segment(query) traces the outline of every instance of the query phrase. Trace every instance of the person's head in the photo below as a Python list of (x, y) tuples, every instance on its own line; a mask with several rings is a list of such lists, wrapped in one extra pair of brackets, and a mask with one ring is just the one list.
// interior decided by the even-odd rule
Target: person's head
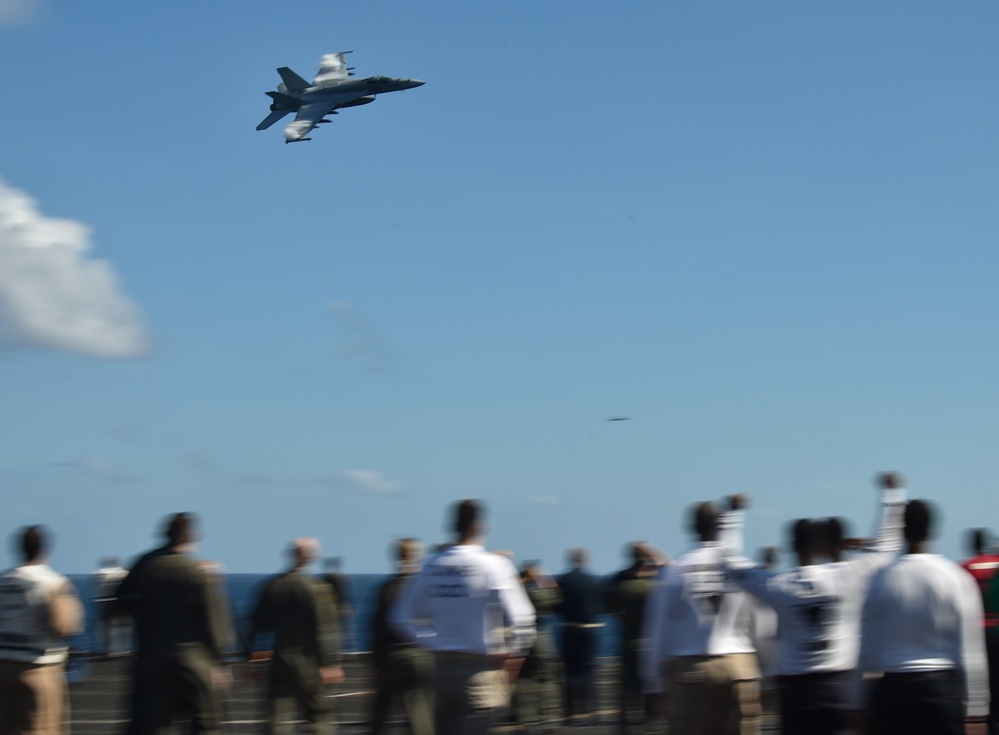
[(341, 570), (343, 561), (341, 557), (337, 556), (335, 557), (327, 557), (324, 561), (324, 570), (328, 573), (337, 573)]
[(289, 548), (289, 553), (292, 563), (295, 568), (305, 567), (311, 564), (319, 558), (321, 549), (319, 541), (314, 538), (299, 538), (292, 541)]
[(692, 510), (691, 521), (691, 527), (694, 534), (702, 541), (714, 541), (717, 537), (717, 529), (719, 513), (714, 504), (709, 502), (703, 502), (695, 505)]
[(423, 551), (423, 547), (420, 541), (414, 538), (399, 538), (393, 543), (392, 550), (392, 557), (398, 568), (402, 570), (410, 569), (418, 565), (422, 557)]
[(584, 548), (574, 548), (567, 551), (567, 556), (570, 567), (576, 569), (585, 567), (588, 563), (588, 550)]
[(808, 519), (798, 519), (791, 527), (791, 545), (801, 564), (810, 564), (813, 557), (816, 542), (815, 525)]
[(15, 547), (16, 555), (26, 564), (37, 563), (43, 560), (47, 554), (49, 541), (47, 532), (40, 524), (23, 527), (15, 537)]
[(969, 549), (974, 556), (979, 556), (985, 553), (991, 539), (991, 534), (986, 528), (977, 528), (975, 529), (969, 529), (967, 533), (967, 540)]
[(916, 499), (909, 502), (906, 506), (904, 513), (904, 536), (910, 548), (914, 546), (919, 547), (931, 538), (934, 521), (934, 512), (931, 505), (925, 501)]
[(483, 526), (484, 512), (479, 502), (470, 498), (459, 502), (455, 505), (453, 530), (460, 540), (466, 541), (480, 537), (483, 533)]
[(168, 517), (164, 527), (163, 533), (167, 545), (172, 548), (177, 548), (189, 546), (197, 541), (195, 516), (188, 512), (179, 512)]
[(777, 566), (779, 554), (777, 547), (771, 546), (760, 549), (760, 566), (765, 569), (772, 569)]
[(119, 566), (119, 561), (118, 557), (112, 556), (104, 557), (99, 559), (98, 564), (98, 568), (109, 569), (114, 568)]

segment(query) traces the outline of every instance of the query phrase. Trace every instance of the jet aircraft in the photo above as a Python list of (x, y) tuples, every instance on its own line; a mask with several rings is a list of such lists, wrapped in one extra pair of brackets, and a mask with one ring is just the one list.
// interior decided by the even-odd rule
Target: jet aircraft
[(295, 119), (284, 130), (286, 143), (299, 142), (311, 140), (307, 135), (317, 125), (332, 122), (325, 116), (336, 114), (338, 109), (363, 105), (373, 102), (377, 94), (421, 87), (425, 82), (420, 80), (375, 76), (364, 78), (353, 78), (353, 68), (347, 66), (345, 55), (351, 51), (323, 55), (318, 74), (311, 84), (287, 67), (276, 69), (282, 80), (276, 91), (265, 92), (273, 101), (270, 107), (271, 113), (255, 127), (258, 131), (266, 129), (292, 112), (296, 113)]

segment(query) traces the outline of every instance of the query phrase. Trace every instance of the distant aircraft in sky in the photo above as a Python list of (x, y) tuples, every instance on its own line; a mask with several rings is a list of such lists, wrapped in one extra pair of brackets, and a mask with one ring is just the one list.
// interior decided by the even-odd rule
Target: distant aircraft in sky
[(604, 420), (610, 422), (623, 421), (628, 421), (632, 420), (631, 417), (623, 416), (616, 416), (614, 417), (610, 417)]
[(277, 72), (283, 80), (276, 91), (265, 92), (273, 101), (270, 107), (271, 113), (255, 127), (258, 131), (266, 129), (288, 114), (295, 112), (297, 117), (284, 130), (287, 143), (311, 140), (307, 135), (316, 125), (332, 122), (325, 117), (335, 113), (337, 109), (363, 105), (373, 102), (377, 94), (421, 87), (426, 82), (419, 80), (377, 76), (355, 79), (344, 58), (349, 51), (322, 56), (319, 72), (311, 84), (287, 67), (278, 68)]

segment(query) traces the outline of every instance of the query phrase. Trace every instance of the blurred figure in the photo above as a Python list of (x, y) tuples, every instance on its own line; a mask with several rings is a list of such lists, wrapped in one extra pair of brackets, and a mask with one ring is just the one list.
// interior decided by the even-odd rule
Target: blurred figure
[(968, 530), (969, 548), (973, 556), (961, 564), (974, 577), (982, 595), (984, 611), (984, 623), (990, 687), (990, 711), (988, 721), (988, 735), (999, 735), (999, 607), (991, 603), (988, 595), (990, 588), (999, 586), (995, 582), (997, 570), (999, 570), (999, 555), (987, 552), (991, 541), (991, 534), (986, 528)]
[(791, 538), (798, 565), (779, 574), (753, 565), (749, 560), (724, 550), (728, 579), (776, 611), (781, 634), (780, 657), (777, 666), (782, 732), (786, 735), (836, 735), (847, 730), (851, 705), (851, 687), (855, 679), (859, 646), (859, 612), (871, 578), (881, 568), (892, 562), (902, 545), (901, 531), (905, 492), (897, 475), (889, 473), (878, 478), (881, 500), (879, 508), (880, 526), (876, 534), (877, 543), (865, 553), (848, 562), (825, 563), (816, 553), (821, 548), (829, 550), (825, 537), (816, 531), (826, 523), (802, 519), (793, 524)]
[[(617, 688), (619, 711), (619, 730), (627, 733), (630, 712), (633, 708), (632, 700), (642, 697), (642, 687), (638, 669), (638, 656), (643, 644), (642, 636), (644, 615), (648, 598), (657, 585), (657, 577), (660, 570), (668, 561), (664, 555), (646, 542), (632, 542), (626, 547), (631, 562), (629, 566), (614, 575), (607, 589), (607, 612), (617, 618), (620, 629), (619, 652), (620, 676)], [(646, 722), (655, 714), (642, 698), (641, 708)]]
[(904, 510), (905, 554), (874, 576), (863, 608), (860, 665), (863, 672), (885, 672), (868, 699), (858, 690), (855, 701), (862, 709), (865, 703), (869, 711), (867, 731), (881, 735), (914, 735), (965, 732), (966, 717), (984, 719), (989, 712), (987, 672), (980, 593), (973, 579), (958, 565), (928, 550), (934, 515), (928, 503), (913, 499)]
[(405, 638), (428, 648), (434, 652), (433, 680), (436, 735), (486, 735), (497, 709), (509, 706), (509, 686), (516, 677), (535, 636), (535, 614), (511, 562), (487, 551), (482, 545), (485, 529), (479, 502), (465, 499), (455, 506), (453, 528), (456, 535), (456, 543), (428, 560), (421, 571), (407, 586), (390, 612), (389, 623)]
[(733, 495), (729, 500), (731, 513), (721, 514), (711, 502), (698, 503), (692, 510), (691, 527), (698, 541), (697, 545), (663, 569), (660, 585), (649, 599), (644, 634), (650, 644), (639, 654), (643, 685), (649, 695), (664, 692), (668, 698), (669, 735), (703, 735), (707, 733), (753, 735), (760, 732), (759, 667), (750, 636), (751, 610), (749, 596), (724, 580), (722, 545), (741, 550), (741, 537), (734, 529), (737, 512), (748, 503), (744, 495)]
[(525, 562), (521, 571), (521, 579), (526, 593), (535, 610), (537, 625), (537, 635), (533, 646), (527, 656), (516, 684), (514, 708), (521, 728), (531, 732), (551, 733), (557, 730), (562, 717), (561, 691), (559, 685), (559, 675), (560, 663), (551, 626), (551, 619), (562, 598), (561, 590), (555, 581), (538, 561)]
[(76, 592), (69, 580), (47, 566), (48, 548), (47, 534), (41, 526), (28, 526), (15, 535), (14, 553), (23, 563), (0, 576), (0, 732), (4, 735), (60, 735), (68, 732), (69, 706), (65, 675), (68, 648), (66, 638), (83, 631), (83, 609)]
[(352, 621), (355, 609), (353, 591), (349, 575), (343, 573), (343, 557), (328, 557), (324, 563), (324, 573), (322, 578), (331, 588), (333, 595), (333, 600), (338, 612), (341, 641), (344, 650), (353, 650)]
[(170, 730), (175, 714), (189, 715), (193, 733), (218, 733), (220, 714), (216, 685), (227, 678), (227, 670), (221, 667), (225, 652), (225, 640), (231, 629), (227, 602), (219, 585), (213, 583), (193, 554), (198, 540), (195, 515), (182, 512), (169, 517), (164, 529), (165, 544), (140, 558), (120, 585), (118, 600), (135, 620), (138, 644), (129, 735), (161, 734)]
[(100, 652), (107, 658), (130, 653), (131, 622), (127, 612), (122, 609), (117, 600), (118, 587), (128, 572), (120, 565), (117, 557), (106, 557), (99, 560), (99, 569), (95, 572), (96, 594), (94, 600), (97, 610), (101, 639), (94, 652)]
[(254, 639), (261, 634), (273, 633), (274, 639), (268, 682), (267, 735), (284, 735), (295, 731), (295, 723), (303, 716), (313, 735), (332, 735), (335, 730), (331, 708), (323, 688), (343, 681), (343, 671), (339, 664), (340, 650), (336, 609), (329, 586), (307, 574), (307, 569), (319, 556), (319, 543), (314, 539), (296, 539), (289, 545), (290, 566), (286, 572), (271, 577), (263, 585), (251, 619), (251, 626), (244, 648), (247, 661), (252, 657)]
[(398, 697), (402, 698), (412, 735), (434, 735), (428, 688), (431, 665), (430, 655), (414, 643), (401, 637), (388, 623), (388, 615), (401, 592), (419, 570), (422, 557), (422, 546), (418, 540), (410, 538), (396, 540), (393, 547), (397, 573), (378, 588), (372, 623), (372, 652), (375, 669), (376, 692), (369, 718), (371, 735), (382, 735), (393, 703)]
[(571, 570), (557, 579), (563, 598), (555, 610), (562, 618), (562, 652), (565, 675), (565, 715), (570, 721), (589, 722), (593, 715), (596, 705), (594, 684), (597, 631), (605, 624), (599, 620), (602, 606), (602, 597), (598, 579), (586, 570), (588, 562), (587, 549), (577, 548), (567, 552)]

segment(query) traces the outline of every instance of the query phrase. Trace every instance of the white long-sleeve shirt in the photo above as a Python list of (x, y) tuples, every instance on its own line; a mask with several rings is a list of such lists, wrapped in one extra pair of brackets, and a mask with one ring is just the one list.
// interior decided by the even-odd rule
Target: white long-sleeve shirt
[[(859, 666), (864, 672), (925, 672), (955, 669), (963, 672), (968, 717), (988, 715), (989, 694), (981, 596), (973, 577), (958, 565), (937, 554), (906, 554), (878, 573), (872, 581), (862, 612)], [(855, 704), (859, 707), (864, 696), (859, 685), (855, 693)]]
[(771, 606), (777, 614), (781, 633), (780, 658), (776, 669), (779, 675), (850, 671), (856, 668), (859, 652), (860, 628), (860, 611), (871, 579), (876, 572), (893, 561), (901, 547), (905, 492), (902, 488), (883, 492), (880, 514), (880, 526), (877, 530), (874, 544), (863, 553), (849, 561), (802, 566), (776, 573), (755, 567), (745, 558), (726, 553), (726, 568), (729, 579), (754, 596)]
[(643, 635), (646, 643), (639, 655), (639, 671), (645, 691), (651, 693), (661, 691), (663, 664), (670, 659), (682, 656), (722, 655), (755, 652), (750, 637), (752, 610), (748, 596), (726, 580), (722, 563), (722, 546), (741, 546), (741, 524), (736, 528), (732, 521), (742, 515), (738, 511), (722, 515), (720, 541), (703, 543), (677, 558), (672, 564), (660, 570), (659, 585), (647, 602)]
[(66, 660), (68, 649), (66, 640), (55, 635), (51, 626), (52, 600), (58, 594), (77, 594), (68, 579), (44, 564), (28, 564), (8, 571), (0, 575), (0, 659), (40, 665), (60, 663)]
[(535, 639), (535, 612), (510, 560), (487, 551), (479, 545), (454, 545), (429, 559), (420, 573), (407, 585), (389, 614), (388, 622), (405, 638), (433, 651), (525, 656)]

